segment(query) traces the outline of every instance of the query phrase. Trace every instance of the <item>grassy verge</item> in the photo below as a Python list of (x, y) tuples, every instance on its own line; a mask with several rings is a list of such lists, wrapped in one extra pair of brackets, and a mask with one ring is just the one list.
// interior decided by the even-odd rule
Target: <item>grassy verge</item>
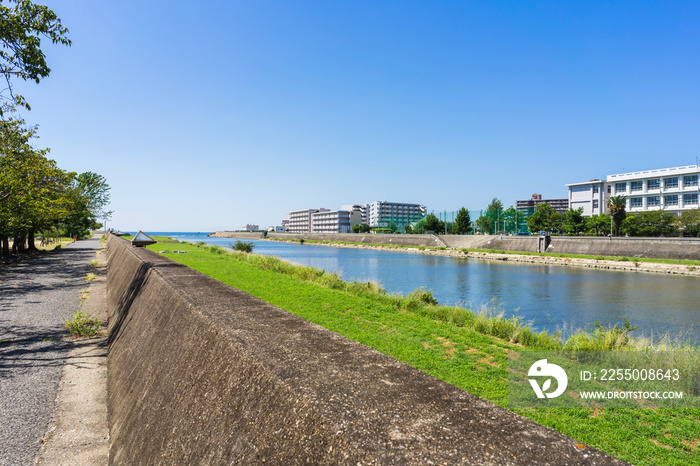
[[(527, 346), (532, 349), (549, 349), (553, 345), (565, 346), (556, 335), (539, 334), (515, 343), (524, 332), (522, 324), (508, 325), (506, 320), (437, 306), (428, 291), (419, 290), (406, 297), (387, 295), (374, 283), (345, 283), (335, 275), (311, 268), (294, 266), (271, 257), (239, 253), (229, 253), (218, 247), (181, 243), (178, 248), (188, 253), (164, 255), (331, 330), (389, 355), (460, 388), (507, 407), (507, 351)], [(610, 409), (518, 410), (520, 414), (635, 464), (692, 464), (700, 446), (700, 409)], [(628, 348), (640, 344), (629, 337), (629, 330), (624, 328), (603, 330), (576, 337), (596, 345)], [(507, 327), (514, 330), (511, 336), (499, 333)], [(160, 246), (154, 245), (150, 249), (158, 250)]]

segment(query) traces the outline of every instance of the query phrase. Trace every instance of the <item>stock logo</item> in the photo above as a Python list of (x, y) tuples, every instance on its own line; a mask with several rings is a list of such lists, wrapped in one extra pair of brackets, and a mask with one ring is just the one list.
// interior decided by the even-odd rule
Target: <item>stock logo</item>
[[(564, 370), (559, 365), (547, 363), (547, 359), (542, 359), (535, 362), (530, 368), (528, 372), (528, 377), (548, 377), (544, 381), (541, 387), (536, 379), (529, 378), (529, 381), (538, 398), (554, 398), (559, 396), (565, 391), (568, 382), (568, 378)], [(550, 393), (546, 393), (551, 387), (553, 377), (557, 382), (557, 389)]]

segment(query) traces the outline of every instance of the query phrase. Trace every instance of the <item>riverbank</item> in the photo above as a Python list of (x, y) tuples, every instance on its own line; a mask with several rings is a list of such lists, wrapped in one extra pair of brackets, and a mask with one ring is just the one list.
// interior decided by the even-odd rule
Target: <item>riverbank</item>
[[(521, 349), (523, 345), (512, 342), (510, 337), (500, 338), (475, 331), (467, 325), (461, 325), (439, 307), (427, 305), (415, 310), (397, 297), (376, 295), (369, 284), (349, 286), (356, 294), (348, 291), (338, 278), (317, 269), (303, 268), (293, 275), (276, 270), (282, 261), (266, 256), (236, 254), (214, 246), (183, 244), (177, 247), (186, 254), (163, 254), (170, 258), (335, 332), (378, 350), (451, 384), (503, 406), (507, 406), (507, 351)], [(516, 412), (635, 464), (687, 464), (697, 451), (695, 430), (698, 410), (639, 409), (520, 410)], [(311, 283), (311, 279), (326, 282), (327, 286)], [(157, 251), (162, 250), (163, 246), (153, 245), (148, 248)], [(531, 349), (538, 349), (539, 343), (533, 342)], [(307, 275), (309, 280), (298, 278)]]
[[(308, 240), (304, 244), (334, 247), (369, 249), (458, 258), (465, 258), (523, 263), (578, 267), (598, 269), (683, 275), (700, 276), (700, 261), (681, 261), (665, 260), (668, 262), (656, 262), (652, 259), (629, 258), (625, 257), (620, 258), (604, 257), (597, 258), (593, 257), (545, 253), (524, 253), (520, 252), (479, 250), (436, 248), (413, 246), (355, 243)], [(300, 242), (294, 239), (266, 238), (271, 241), (277, 241)]]

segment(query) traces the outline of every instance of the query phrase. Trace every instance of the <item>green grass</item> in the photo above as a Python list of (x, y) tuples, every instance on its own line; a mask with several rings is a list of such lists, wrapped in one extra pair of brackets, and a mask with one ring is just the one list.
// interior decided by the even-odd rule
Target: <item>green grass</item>
[[(532, 349), (547, 349), (551, 344), (566, 345), (555, 334), (517, 344), (512, 337), (500, 338), (490, 334), (502, 332), (509, 327), (507, 320), (463, 310), (434, 305), (426, 290), (419, 290), (406, 297), (387, 295), (374, 283), (348, 283), (318, 269), (294, 266), (274, 258), (252, 254), (225, 252), (220, 248), (182, 244), (180, 248), (188, 253), (164, 255), (360, 343), (367, 345), (460, 388), (507, 407), (507, 351), (521, 348), (526, 344)], [(636, 464), (691, 464), (700, 452), (700, 409), (586, 409), (544, 410), (528, 409), (517, 412), (574, 438)], [(635, 347), (625, 326), (614, 329), (595, 328), (596, 332), (578, 334), (576, 344)], [(517, 322), (511, 328), (523, 330), (524, 326)]]

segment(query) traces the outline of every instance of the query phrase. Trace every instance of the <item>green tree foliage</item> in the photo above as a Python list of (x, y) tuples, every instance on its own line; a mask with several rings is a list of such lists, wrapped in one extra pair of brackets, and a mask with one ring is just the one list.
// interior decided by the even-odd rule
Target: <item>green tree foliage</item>
[(677, 225), (680, 232), (682, 232), (683, 236), (694, 237), (700, 237), (700, 209), (684, 210), (677, 219)]
[(471, 232), (471, 221), (469, 213), (466, 208), (462, 207), (458, 212), (455, 218), (455, 233), (460, 234), (467, 234)]
[(625, 220), (626, 216), (626, 196), (620, 195), (618, 196), (613, 196), (608, 199), (608, 209), (613, 219), (614, 226), (615, 230), (615, 235), (619, 235), (621, 224)]
[(369, 225), (365, 224), (356, 224), (351, 227), (351, 230), (355, 233), (368, 233), (371, 229)]
[(34, 249), (34, 233), (39, 230), (55, 227), (66, 214), (68, 206), (68, 187), (74, 175), (58, 168), (56, 162), (47, 158), (48, 149), (36, 150), (29, 142), (35, 135), (35, 129), (26, 127), (22, 120), (2, 120), (0, 124), (0, 226), (0, 235), (3, 239), (2, 248), (4, 254), (8, 254), (7, 236), (14, 236), (13, 249), (22, 251), (27, 240), (29, 249)]
[(0, 0), (0, 71), (7, 84), (3, 87), (6, 91), (0, 92), (0, 115), (16, 104), (29, 108), (23, 97), (14, 95), (12, 81), (16, 78), (23, 80), (32, 80), (38, 83), (41, 79), (49, 75), (50, 69), (45, 60), (45, 55), (41, 48), (41, 39), (46, 38), (57, 44), (70, 45), (70, 41), (67, 37), (68, 31), (54, 12), (44, 5), (37, 5), (27, 0)]
[(485, 215), (481, 215), (476, 221), (476, 225), (479, 231), (480, 231), (484, 234), (493, 234), (494, 232), (495, 224)]
[(423, 231), (428, 232), (432, 232), (438, 234), (444, 233), (445, 229), (445, 222), (438, 219), (435, 215), (431, 213), (426, 216), (422, 225)]
[(533, 214), (528, 218), (527, 223), (529, 229), (532, 233), (536, 233), (540, 231), (544, 231), (552, 233), (556, 233), (560, 231), (562, 221), (561, 214), (557, 213), (551, 205), (547, 202), (538, 204)]
[(585, 229), (588, 234), (592, 234), (596, 236), (605, 235), (610, 232), (611, 224), (611, 217), (605, 213), (600, 215), (594, 215), (585, 219)]
[(35, 128), (27, 127), (21, 119), (0, 120), (0, 241), (3, 255), (9, 253), (9, 237), (13, 238), (13, 251), (20, 252), (27, 247), (34, 250), (34, 237), (36, 232), (62, 228), (74, 235), (83, 236), (94, 226), (97, 212), (101, 212), (108, 198), (109, 187), (103, 177), (91, 173), (80, 175), (62, 170), (55, 162), (47, 157), (48, 149), (35, 149), (30, 142), (35, 136)]
[(670, 213), (660, 210), (655, 211), (651, 211), (628, 214), (622, 223), (621, 229), (624, 234), (631, 236), (653, 237), (666, 236), (674, 236), (677, 232), (677, 217)]
[(562, 222), (562, 231), (570, 235), (578, 235), (585, 230), (586, 221), (582, 214), (583, 212), (583, 208), (579, 208), (575, 210), (571, 208), (566, 211), (563, 217)]

